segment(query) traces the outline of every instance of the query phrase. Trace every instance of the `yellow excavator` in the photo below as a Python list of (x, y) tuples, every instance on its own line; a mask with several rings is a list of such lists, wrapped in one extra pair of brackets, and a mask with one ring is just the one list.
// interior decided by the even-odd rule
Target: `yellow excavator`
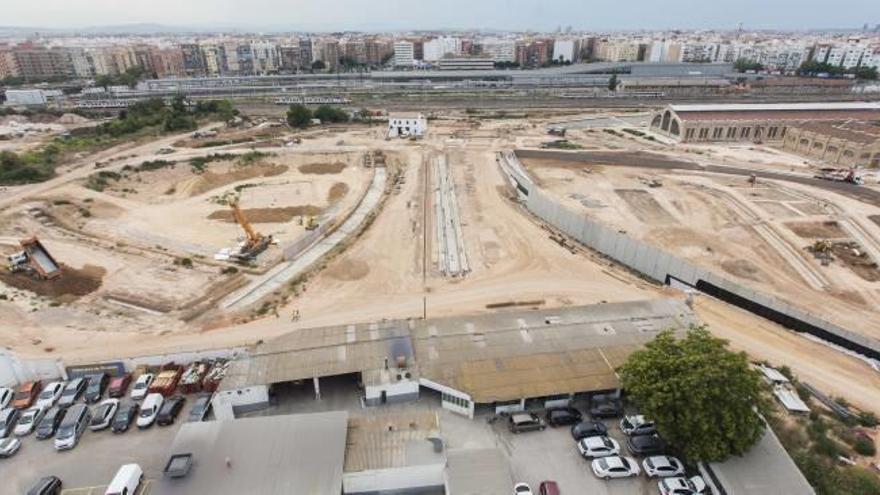
[(233, 213), (233, 217), (246, 233), (247, 239), (234, 258), (242, 262), (248, 262), (253, 260), (261, 253), (266, 250), (273, 239), (271, 235), (267, 236), (255, 231), (238, 205), (237, 200), (230, 203)]

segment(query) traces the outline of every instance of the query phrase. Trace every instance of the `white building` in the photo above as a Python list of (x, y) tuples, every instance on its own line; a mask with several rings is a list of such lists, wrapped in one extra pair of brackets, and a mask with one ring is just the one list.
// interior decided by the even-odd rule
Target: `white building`
[(438, 61), (448, 55), (456, 56), (461, 53), (461, 43), (460, 39), (451, 37), (440, 37), (425, 42), (423, 46), (423, 61), (434, 62)]
[(389, 115), (388, 126), (388, 137), (406, 137), (413, 136), (420, 137), (424, 135), (427, 130), (427, 120), (424, 115), (419, 113), (415, 114), (399, 113)]
[(497, 39), (486, 39), (481, 42), (483, 55), (493, 60), (493, 62), (514, 62), (516, 59), (515, 52), (516, 42), (513, 40)]
[(561, 40), (557, 39), (554, 43), (553, 48), (553, 61), (572, 62), (575, 60), (575, 40)]
[(401, 67), (412, 67), (415, 61), (414, 54), (414, 46), (412, 42), (406, 41), (398, 41), (394, 43), (394, 66)]

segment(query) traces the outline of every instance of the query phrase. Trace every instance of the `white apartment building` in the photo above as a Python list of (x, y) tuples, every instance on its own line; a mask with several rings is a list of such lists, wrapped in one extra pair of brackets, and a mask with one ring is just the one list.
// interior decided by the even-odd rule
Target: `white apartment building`
[(562, 40), (558, 39), (554, 41), (553, 50), (553, 60), (568, 62), (573, 62), (575, 59), (575, 40)]
[(516, 59), (515, 48), (517, 43), (513, 40), (497, 39), (485, 39), (481, 41), (482, 51), (483, 55), (493, 60), (493, 62), (514, 62)]
[(255, 42), (251, 44), (254, 58), (254, 72), (257, 74), (266, 74), (278, 70), (280, 66), (280, 57), (275, 43), (271, 42)]
[(394, 66), (401, 67), (411, 67), (415, 64), (414, 51), (414, 46), (412, 42), (406, 41), (396, 41), (393, 46), (394, 50)]
[(448, 55), (457, 56), (461, 54), (461, 39), (452, 37), (440, 37), (424, 42), (423, 47), (423, 55), (424, 61), (433, 62), (438, 61)]
[(419, 113), (395, 113), (389, 115), (388, 126), (388, 137), (422, 137), (427, 130), (427, 120), (423, 114)]

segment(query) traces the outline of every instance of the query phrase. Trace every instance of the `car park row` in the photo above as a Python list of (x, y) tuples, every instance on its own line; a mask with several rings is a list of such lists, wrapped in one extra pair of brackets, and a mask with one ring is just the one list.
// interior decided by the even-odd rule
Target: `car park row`
[[(140, 429), (150, 428), (154, 423), (163, 426), (174, 424), (187, 402), (185, 396), (176, 393), (181, 378), (187, 370), (180, 366), (171, 364), (160, 367), (157, 373), (142, 372), (135, 381), (129, 372), (112, 378), (107, 372), (72, 378), (68, 381), (53, 381), (44, 386), (40, 380), (23, 384), (16, 389), (0, 388), (0, 458), (11, 457), (22, 448), (22, 440), (33, 433), (37, 440), (53, 439), (55, 449), (59, 451), (74, 449), (87, 429), (96, 432), (108, 429), (115, 434), (125, 433), (133, 424)], [(210, 367), (203, 365), (195, 371), (198, 381), (189, 373), (188, 386), (179, 386), (182, 393), (195, 393), (187, 421), (203, 421), (209, 412), (215, 383), (203, 387), (201, 382)], [(38, 481), (28, 493), (39, 495), (60, 493), (62, 481), (55, 476), (46, 476)], [(132, 478), (132, 473), (138, 473), (138, 486), (144, 474), (136, 464), (121, 467), (117, 477)], [(106, 494), (134, 493), (131, 483), (119, 482), (120, 491), (116, 492), (112, 482)]]
[[(513, 433), (544, 430), (548, 425), (552, 427), (569, 426), (579, 454), (590, 462), (590, 468), (596, 477), (605, 480), (638, 476), (643, 472), (650, 478), (658, 478), (657, 489), (661, 495), (695, 495), (704, 493), (706, 489), (705, 483), (700, 476), (686, 477), (686, 467), (680, 460), (669, 455), (669, 447), (659, 435), (653, 422), (640, 415), (623, 415), (623, 409), (618, 400), (603, 400), (590, 407), (590, 420), (584, 420), (582, 412), (573, 407), (552, 407), (545, 410), (544, 419), (532, 412), (521, 412), (510, 414), (507, 420), (508, 429)], [(525, 483), (517, 483), (514, 488), (515, 495), (560, 495), (559, 486), (553, 481), (548, 480), (540, 483), (537, 494)], [(608, 427), (601, 419), (620, 418), (617, 426), (626, 438), (625, 446), (631, 456), (623, 455), (619, 442), (609, 436)]]

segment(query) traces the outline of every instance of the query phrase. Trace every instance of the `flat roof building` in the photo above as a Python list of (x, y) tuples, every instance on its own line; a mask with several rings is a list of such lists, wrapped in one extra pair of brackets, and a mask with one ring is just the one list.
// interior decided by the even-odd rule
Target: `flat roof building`
[(153, 484), (151, 494), (156, 495), (184, 495), (201, 494), (224, 495), (258, 494), (263, 495), (314, 494), (341, 494), (348, 419), (348, 413), (343, 411), (325, 413), (271, 416), (219, 421), (185, 423), (178, 432), (169, 451), (169, 457), (182, 454), (191, 454), (191, 466), (178, 477), (165, 476)]

